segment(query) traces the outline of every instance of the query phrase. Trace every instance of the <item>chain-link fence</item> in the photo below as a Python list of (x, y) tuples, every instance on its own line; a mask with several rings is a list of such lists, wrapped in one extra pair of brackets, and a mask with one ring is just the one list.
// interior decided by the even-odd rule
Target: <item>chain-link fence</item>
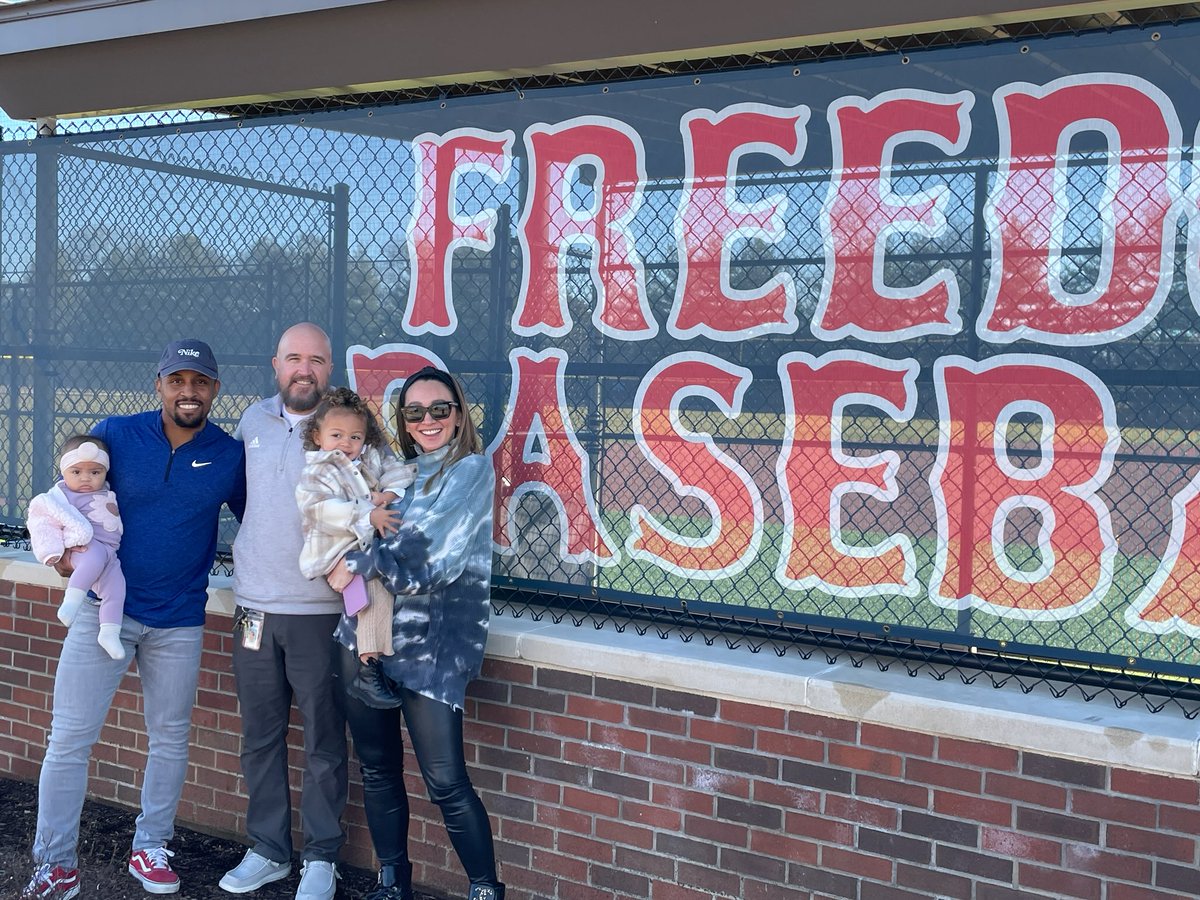
[[(223, 366), (214, 418), (227, 427), (272, 384), (268, 364), (278, 332), (293, 321), (317, 320), (348, 353), (344, 373), (389, 416), (396, 370), (368, 384), (360, 362), (424, 352), (462, 375), (500, 479), (494, 602), (504, 611), (812, 654), (1026, 687), (1043, 682), (1200, 713), (1199, 610), (1187, 599), (1200, 567), (1187, 506), (1200, 471), (1198, 300), (1187, 216), (1193, 153), (1190, 136), (1200, 110), (1184, 65), (1200, 46), (1200, 30), (1183, 22), (1165, 31), (1078, 31), (1035, 47), (978, 35), (869, 49), (801, 53), (586, 81), (395, 97), (344, 109), (239, 109), (154, 127), (110, 127), (0, 146), (0, 400), (6, 480), (0, 505), (7, 536), (19, 541), (27, 499), (50, 484), (57, 442), (106, 416), (152, 408), (151, 367), (165, 341), (188, 334), (211, 342)], [(1114, 90), (1153, 84), (1167, 99), (1162, 140), (1116, 151), (1104, 129), (1076, 129), (1036, 151), (1002, 152), (1020, 131), (1019, 108), (995, 100), (1013, 85), (1048, 85), (1067, 74)], [(1073, 320), (1105, 306), (1110, 326)], [(899, 119), (873, 121), (886, 95)]]

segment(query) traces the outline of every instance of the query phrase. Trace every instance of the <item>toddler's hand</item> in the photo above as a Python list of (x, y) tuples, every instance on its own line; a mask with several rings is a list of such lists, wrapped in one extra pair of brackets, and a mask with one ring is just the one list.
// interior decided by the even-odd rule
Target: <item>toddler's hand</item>
[(397, 530), (403, 519), (400, 512), (379, 507), (371, 511), (369, 519), (371, 524), (380, 535), (386, 535)]
[(372, 491), (370, 495), (370, 499), (373, 506), (378, 507), (385, 506), (399, 498), (393, 491), (378, 492)]

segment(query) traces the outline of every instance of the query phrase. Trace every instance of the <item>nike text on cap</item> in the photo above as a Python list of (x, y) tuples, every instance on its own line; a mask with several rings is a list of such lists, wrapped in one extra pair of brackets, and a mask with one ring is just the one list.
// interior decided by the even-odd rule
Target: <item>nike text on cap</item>
[(204, 342), (197, 339), (181, 339), (168, 344), (159, 360), (157, 375), (162, 376), (185, 370), (194, 371), (214, 379), (218, 378), (217, 363), (210, 347)]

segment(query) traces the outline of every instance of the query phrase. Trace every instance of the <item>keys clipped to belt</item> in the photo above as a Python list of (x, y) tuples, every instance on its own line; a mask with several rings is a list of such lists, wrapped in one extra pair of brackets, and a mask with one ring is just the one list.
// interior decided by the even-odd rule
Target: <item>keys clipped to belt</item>
[(244, 649), (255, 651), (260, 650), (265, 616), (262, 611), (250, 610), (239, 608), (238, 617), (234, 627), (241, 630), (241, 643)]

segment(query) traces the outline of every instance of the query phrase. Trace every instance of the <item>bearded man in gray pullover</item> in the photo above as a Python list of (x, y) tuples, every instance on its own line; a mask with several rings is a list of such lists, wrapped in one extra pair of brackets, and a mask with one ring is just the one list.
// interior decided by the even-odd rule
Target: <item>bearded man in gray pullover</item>
[(234, 545), (234, 591), (237, 602), (232, 656), (242, 723), (241, 765), (249, 800), (245, 824), (252, 846), (241, 863), (222, 878), (219, 886), (230, 893), (247, 893), (290, 875), (292, 858), (291, 811), (286, 738), (293, 695), (303, 723), (305, 764), (300, 805), (304, 842), (297, 900), (332, 900), (336, 889), (336, 859), (345, 839), (340, 820), (347, 798), (347, 752), (344, 721), (334, 695), (332, 677), (332, 634), (343, 608), (342, 598), (322, 579), (309, 580), (300, 573), (301, 521), (294, 494), (305, 460), (299, 423), (311, 413), (328, 387), (333, 368), (331, 344), (324, 331), (309, 322), (289, 327), (280, 338), (273, 364), (279, 393), (248, 408), (234, 433), (245, 444), (247, 493), (246, 511)]

